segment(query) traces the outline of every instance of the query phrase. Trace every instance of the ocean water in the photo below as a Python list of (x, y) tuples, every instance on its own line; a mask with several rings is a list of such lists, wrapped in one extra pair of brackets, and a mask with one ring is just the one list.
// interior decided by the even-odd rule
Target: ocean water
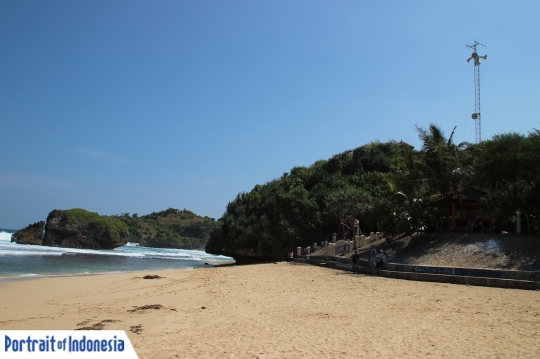
[(196, 250), (169, 249), (140, 247), (130, 244), (111, 250), (91, 250), (16, 244), (11, 242), (11, 235), (15, 231), (0, 229), (0, 280), (29, 278), (36, 277), (98, 274), (173, 269), (184, 269), (220, 265), (234, 263), (233, 259), (229, 257), (212, 255)]

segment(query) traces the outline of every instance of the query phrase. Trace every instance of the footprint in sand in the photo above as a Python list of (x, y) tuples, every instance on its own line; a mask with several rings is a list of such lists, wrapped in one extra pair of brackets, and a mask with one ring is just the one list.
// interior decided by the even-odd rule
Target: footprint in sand
[(135, 306), (134, 305), (134, 309), (128, 310), (128, 312), (134, 312), (146, 310), (153, 309), (162, 309), (163, 307), (163, 305), (159, 304), (154, 304), (152, 305), (144, 305), (139, 307)]
[[(74, 329), (77, 330), (103, 330), (105, 327), (107, 323), (112, 323), (121, 322), (120, 320), (106, 319), (94, 324), (91, 326), (83, 326), (85, 327)], [(76, 325), (78, 326), (87, 324), (91, 321), (90, 320), (86, 320)]]
[(140, 325), (132, 326), (130, 328), (130, 332), (135, 333), (133, 334), (138, 334), (142, 333), (143, 329), (143, 328), (142, 324), (138, 324)]

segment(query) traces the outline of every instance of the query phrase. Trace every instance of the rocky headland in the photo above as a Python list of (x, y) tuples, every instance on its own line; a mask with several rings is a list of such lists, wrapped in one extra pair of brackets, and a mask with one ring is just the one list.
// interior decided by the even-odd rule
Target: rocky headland
[(11, 241), (20, 244), (42, 245), (43, 234), (45, 226), (45, 221), (40, 221), (33, 224), (31, 224), (25, 228), (14, 233), (11, 238)]
[[(48, 214), (46, 223), (42, 221), (34, 223), (12, 235), (12, 241), (21, 244), (28, 244), (85, 249), (112, 249), (126, 244), (129, 239), (129, 231), (127, 225), (121, 221), (115, 218), (107, 216), (102, 216), (97, 213), (87, 211), (83, 209), (71, 209), (69, 210), (54, 210)], [(43, 229), (45, 232), (43, 236)]]

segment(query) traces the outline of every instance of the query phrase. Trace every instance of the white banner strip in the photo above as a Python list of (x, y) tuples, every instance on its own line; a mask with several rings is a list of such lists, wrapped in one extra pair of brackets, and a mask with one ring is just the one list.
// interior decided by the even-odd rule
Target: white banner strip
[(0, 330), (0, 358), (5, 359), (20, 358), (39, 358), (47, 359), (74, 358), (107, 358), (130, 359), (139, 359), (125, 331), (117, 330), (17, 330)]

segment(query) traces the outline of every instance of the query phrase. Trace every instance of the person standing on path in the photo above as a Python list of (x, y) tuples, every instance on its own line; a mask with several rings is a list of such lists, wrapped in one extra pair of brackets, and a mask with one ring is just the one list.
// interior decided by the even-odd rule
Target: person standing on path
[(354, 226), (354, 231), (355, 235), (360, 235), (361, 230), (360, 229), (360, 224), (359, 220), (355, 218), (354, 221), (353, 228)]
[(376, 267), (380, 269), (382, 269), (387, 260), (387, 255), (385, 251), (381, 249), (381, 256), (380, 260), (376, 263)]
[(376, 266), (375, 258), (376, 258), (377, 253), (376, 249), (374, 245), (371, 245), (371, 247), (369, 255), (369, 262), (370, 268), (375, 268)]
[(359, 258), (356, 249), (351, 257), (352, 263), (352, 269), (354, 273), (358, 272), (358, 262)]

